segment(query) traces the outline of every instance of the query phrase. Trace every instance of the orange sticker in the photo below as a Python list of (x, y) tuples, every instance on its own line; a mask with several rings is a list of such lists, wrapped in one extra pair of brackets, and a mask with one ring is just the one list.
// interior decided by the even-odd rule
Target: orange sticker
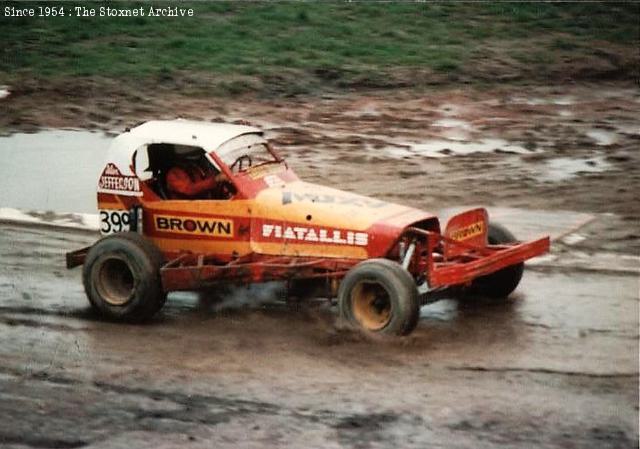
[(484, 232), (484, 221), (478, 221), (462, 228), (456, 230), (451, 233), (451, 239), (458, 241), (466, 240), (473, 237), (480, 235)]
[(195, 235), (203, 235), (219, 237), (233, 237), (233, 221), (219, 218), (211, 219), (199, 217), (182, 217), (158, 215), (154, 217), (155, 229), (159, 231)]

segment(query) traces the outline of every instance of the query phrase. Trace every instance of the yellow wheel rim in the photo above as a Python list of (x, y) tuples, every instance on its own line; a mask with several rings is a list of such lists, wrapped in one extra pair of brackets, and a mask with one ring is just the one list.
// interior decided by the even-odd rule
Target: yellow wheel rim
[(351, 303), (353, 315), (360, 325), (364, 328), (371, 331), (377, 331), (383, 328), (390, 322), (392, 315), (391, 300), (387, 291), (382, 285), (376, 282), (372, 282), (362, 281), (353, 288), (351, 294)]
[(120, 257), (109, 257), (99, 265), (96, 280), (96, 289), (104, 301), (113, 306), (121, 306), (127, 303), (132, 299), (135, 289), (135, 282), (133, 274), (127, 261)]

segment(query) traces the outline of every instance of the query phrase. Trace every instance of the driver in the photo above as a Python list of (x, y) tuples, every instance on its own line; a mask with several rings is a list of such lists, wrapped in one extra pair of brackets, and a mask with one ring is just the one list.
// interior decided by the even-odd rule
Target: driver
[(218, 173), (212, 168), (210, 164), (202, 164), (203, 149), (195, 147), (185, 147), (175, 146), (174, 150), (175, 164), (166, 173), (166, 182), (169, 199), (205, 199), (211, 197), (211, 192), (215, 189), (219, 182), (229, 180), (223, 173)]

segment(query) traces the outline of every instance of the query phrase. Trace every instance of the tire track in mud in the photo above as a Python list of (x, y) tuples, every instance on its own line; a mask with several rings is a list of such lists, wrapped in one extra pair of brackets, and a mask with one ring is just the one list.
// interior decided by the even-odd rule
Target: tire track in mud
[(43, 437), (35, 437), (27, 435), (15, 435), (13, 434), (0, 432), (0, 443), (9, 444), (13, 444), (35, 448), (50, 449), (73, 449), (87, 446), (89, 443), (83, 440), (70, 440), (54, 439)]
[(31, 319), (12, 317), (0, 316), (0, 323), (9, 326), (24, 326), (38, 328), (44, 328), (55, 331), (68, 332), (86, 331), (89, 329), (83, 328), (75, 328), (75, 327), (62, 324), (57, 324), (44, 321), (40, 321)]
[[(321, 408), (289, 407), (270, 402), (205, 394), (191, 394), (150, 388), (126, 386), (100, 381), (86, 382), (66, 376), (52, 375), (45, 371), (27, 372), (14, 368), (0, 367), (0, 372), (5, 378), (0, 377), (0, 386), (10, 384), (12, 380), (19, 383), (24, 381), (51, 384), (55, 387), (71, 387), (77, 392), (79, 388), (84, 388), (83, 394), (92, 389), (97, 390), (102, 398), (111, 393), (119, 397), (140, 398), (139, 404), (149, 401), (176, 405), (176, 407), (149, 409), (142, 406), (135, 408), (128, 404), (118, 405), (119, 410), (104, 410), (117, 420), (120, 414), (133, 416), (133, 422), (115, 422), (107, 420), (108, 426), (124, 432), (142, 429), (161, 433), (175, 431), (188, 432), (191, 427), (225, 425), (235, 419), (250, 416), (260, 416), (277, 417), (286, 421), (292, 420), (315, 425), (320, 424), (337, 432), (337, 440), (354, 448), (369, 447), (366, 443), (371, 441), (393, 443), (397, 437), (393, 434), (385, 435), (386, 428), (400, 422), (414, 426), (425, 426), (423, 418), (415, 414), (384, 411), (372, 413), (355, 413)], [(0, 443), (25, 445), (36, 448), (76, 448), (89, 445), (100, 440), (88, 438), (79, 439), (75, 438), (65, 439), (39, 435), (20, 435), (6, 430), (0, 430)], [(10, 391), (1, 387), (0, 391)], [(106, 403), (105, 408), (113, 404)]]
[[(11, 386), (11, 382), (21, 383), (25, 380), (24, 388), (34, 388), (33, 382), (53, 388), (64, 388), (90, 398), (93, 393), (104, 400), (97, 411), (101, 423), (89, 422), (87, 429), (80, 431), (80, 435), (69, 435), (69, 440), (35, 430), (30, 436), (0, 429), (0, 443), (24, 445), (35, 448), (77, 448), (91, 445), (120, 434), (133, 431), (153, 432), (159, 435), (177, 433), (188, 435), (190, 441), (200, 428), (229, 425), (234, 421), (262, 423), (260, 417), (279, 420), (298, 427), (319, 426), (331, 430), (333, 437), (340, 446), (357, 449), (375, 447), (396, 447), (405, 443), (403, 432), (409, 435), (424, 434), (430, 435), (442, 431), (442, 426), (434, 427), (432, 420), (413, 413), (391, 411), (383, 409), (361, 413), (344, 410), (283, 405), (272, 402), (213, 394), (193, 394), (136, 386), (128, 386), (102, 381), (84, 381), (67, 376), (53, 375), (43, 371), (27, 373), (19, 369), (0, 367), (0, 386)], [(496, 444), (514, 444), (518, 447), (557, 447), (556, 444), (573, 442), (571, 447), (595, 447), (608, 448), (633, 447), (633, 439), (621, 428), (612, 424), (602, 423), (582, 429), (571, 423), (562, 425), (549, 435), (539, 435), (544, 423), (529, 423), (523, 427), (517, 419), (496, 411), (487, 414), (470, 411), (466, 414), (445, 419), (444, 427), (451, 433), (452, 441), (468, 438), (479, 443), (474, 447), (492, 447)], [(578, 373), (567, 373), (544, 370), (514, 370), (546, 375), (581, 375), (590, 383), (594, 376)], [(507, 372), (503, 369), (488, 370), (469, 367), (470, 372)], [(453, 372), (466, 370), (449, 367)], [(157, 407), (149, 407), (148, 403), (158, 403)], [(405, 447), (422, 447), (412, 443)], [(598, 378), (619, 376), (597, 375)], [(433, 447), (448, 447), (435, 443)]]
[(96, 315), (92, 313), (89, 308), (81, 309), (55, 309), (47, 308), (45, 303), (42, 308), (27, 306), (0, 306), (0, 314), (20, 314), (25, 315), (48, 316), (71, 318), (76, 318), (91, 321), (100, 321)]
[[(454, 314), (433, 312), (425, 318), (425, 326), (409, 340), (371, 343), (359, 334), (316, 328), (300, 314), (291, 320), (281, 310), (232, 313), (222, 321), (210, 309), (198, 310), (195, 304), (174, 301), (153, 327), (119, 328), (98, 321), (87, 305), (76, 273), (54, 277), (63, 260), (48, 250), (45, 258), (17, 259), (31, 268), (20, 281), (11, 277), (1, 289), (0, 324), (7, 340), (0, 365), (0, 445), (40, 448), (117, 447), (110, 438), (128, 438), (127, 432), (142, 431), (157, 442), (173, 434), (193, 437), (213, 448), (218, 435), (236, 437), (242, 433), (255, 443), (269, 426), (281, 428), (278, 442), (302, 441), (296, 435), (318, 430), (324, 440), (308, 447), (439, 447), (443, 448), (564, 447), (611, 449), (634, 447), (633, 390), (638, 384), (634, 366), (620, 365), (624, 373), (590, 373), (593, 364), (578, 372), (578, 365), (567, 365), (567, 371), (543, 368), (554, 347), (569, 345), (585, 348), (581, 333), (599, 330), (588, 343), (624, 337), (621, 351), (631, 345), (628, 318), (636, 299), (626, 294), (618, 301), (625, 306), (608, 319), (592, 320), (603, 313), (588, 313), (589, 319), (566, 330), (561, 317), (572, 317), (584, 303), (573, 301), (578, 294), (601, 295), (586, 288), (567, 299), (576, 307), (570, 310), (538, 308), (532, 298), (513, 307), (488, 304), (456, 304)], [(534, 368), (512, 367), (509, 358), (497, 359), (493, 352), (511, 344), (515, 335), (532, 355), (544, 358), (530, 363)], [(58, 345), (70, 344), (84, 332), (89, 342), (71, 356), (50, 362)], [(188, 345), (196, 345), (190, 365), (154, 363), (157, 357), (175, 357)], [(269, 351), (277, 362), (254, 367), (255, 351)], [(564, 290), (585, 280), (581, 275), (553, 280)], [(525, 292), (536, 290), (552, 276), (531, 276)], [(334, 366), (343, 374), (331, 380), (337, 389), (319, 385)], [(620, 277), (601, 276), (604, 283), (627, 285), (634, 279), (627, 275)], [(230, 351), (220, 355), (209, 346), (219, 337)], [(289, 364), (291, 360), (320, 369), (325, 362), (330, 369), (311, 372)], [(218, 379), (214, 368), (238, 373), (238, 379)], [(41, 236), (23, 235), (20, 245), (37, 246)], [(201, 394), (189, 394), (189, 381), (205, 386)], [(476, 340), (493, 345), (475, 357)], [(564, 367), (559, 356), (549, 362), (549, 368)], [(503, 329), (503, 333), (486, 331), (488, 322)], [(413, 401), (426, 391), (429, 397), (424, 404)], [(123, 338), (118, 344), (108, 339), (114, 332)], [(387, 368), (401, 361), (402, 373)], [(604, 361), (624, 360), (614, 353)], [(554, 417), (548, 420), (531, 405)], [(209, 354), (215, 362), (199, 364)], [(13, 242), (12, 233), (6, 233), (4, 242)], [(449, 414), (442, 414), (436, 407), (450, 408)], [(567, 358), (567, 347), (555, 351)], [(600, 355), (614, 346), (600, 346)], [(275, 387), (282, 397), (266, 392)], [(249, 391), (242, 382), (255, 382)], [(136, 343), (153, 348), (140, 351)], [(60, 255), (67, 242), (60, 240)], [(532, 398), (529, 388), (540, 394)], [(2, 266), (11, 268), (12, 260)]]
[(552, 375), (569, 376), (604, 379), (611, 378), (637, 378), (639, 374), (638, 372), (603, 373), (598, 373), (578, 371), (567, 371), (542, 368), (503, 367), (466, 366), (449, 366), (445, 368), (451, 371), (487, 372), (485, 373), (526, 373)]
[[(26, 372), (17, 368), (0, 367), (0, 373), (23, 380), (32, 380), (67, 386), (86, 386), (106, 392), (134, 396), (139, 396), (151, 399), (155, 401), (161, 400), (168, 401), (184, 406), (187, 414), (195, 414), (196, 409), (203, 413), (191, 419), (186, 419), (182, 417), (175, 419), (182, 421), (205, 422), (218, 423), (219, 419), (206, 419), (202, 416), (217, 418), (217, 414), (206, 413), (206, 408), (214, 405), (222, 407), (232, 414), (252, 413), (259, 414), (287, 414), (291, 416), (334, 424), (351, 419), (372, 416), (368, 414), (346, 414), (332, 410), (324, 409), (311, 410), (307, 408), (291, 408), (268, 402), (237, 398), (230, 398), (217, 395), (190, 394), (173, 391), (128, 386), (100, 381), (87, 382), (69, 377), (57, 375), (52, 375), (45, 371)], [(143, 412), (138, 416), (159, 415), (154, 417), (180, 416), (175, 411), (161, 412), (154, 411), (149, 413)]]

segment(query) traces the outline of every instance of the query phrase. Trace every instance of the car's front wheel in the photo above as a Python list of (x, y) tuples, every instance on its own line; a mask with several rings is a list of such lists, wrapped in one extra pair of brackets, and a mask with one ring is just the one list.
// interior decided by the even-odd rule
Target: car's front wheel
[(338, 303), (341, 316), (349, 323), (364, 330), (375, 334), (398, 335), (406, 335), (412, 332), (417, 324), (419, 317), (419, 311), (418, 292), (414, 280), (409, 273), (397, 263), (386, 259), (371, 259), (360, 263), (350, 270), (341, 283), (338, 294)]

